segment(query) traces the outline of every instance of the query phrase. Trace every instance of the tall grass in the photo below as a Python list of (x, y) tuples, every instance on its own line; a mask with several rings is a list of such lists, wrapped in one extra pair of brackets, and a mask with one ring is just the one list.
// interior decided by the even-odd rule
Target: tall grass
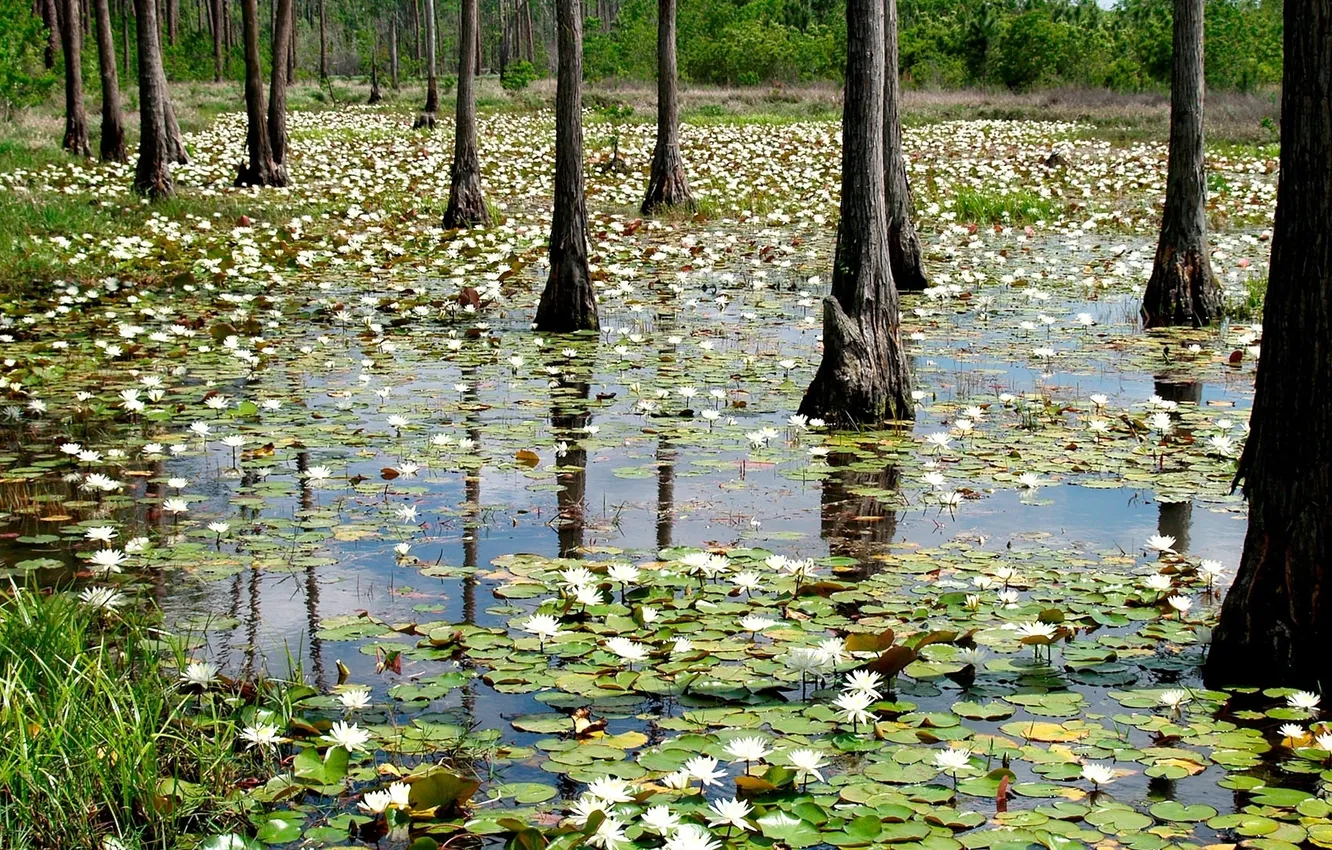
[(222, 794), (234, 783), (235, 762), (227, 720), (191, 716), (193, 697), (181, 692), (165, 674), (145, 623), (118, 618), (110, 622), (66, 596), (20, 591), (0, 605), (0, 787), (0, 844), (11, 850), (53, 850), (67, 848), (173, 848), (181, 835), (220, 827)]
[(952, 197), (953, 203), (952, 208), (959, 222), (1003, 224), (1022, 224), (1055, 217), (1059, 211), (1058, 202), (1026, 190), (1004, 191), (982, 190), (962, 187), (956, 190)]

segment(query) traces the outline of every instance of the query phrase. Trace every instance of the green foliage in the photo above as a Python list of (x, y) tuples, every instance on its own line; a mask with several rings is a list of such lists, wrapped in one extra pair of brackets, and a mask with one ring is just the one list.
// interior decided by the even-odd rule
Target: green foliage
[(40, 19), (32, 13), (32, 4), (19, 0), (0, 0), (0, 30), (5, 34), (0, 40), (0, 117), (7, 121), (15, 109), (38, 103), (47, 97), (57, 81), (55, 76), (44, 68), (42, 57), (46, 36), (45, 29)]
[(1059, 209), (1056, 202), (1028, 191), (986, 191), (964, 187), (958, 189), (953, 196), (953, 209), (959, 222), (999, 224), (1010, 225), (1055, 218)]
[(529, 84), (540, 76), (532, 64), (526, 61), (517, 61), (508, 65), (501, 77), (501, 84), (504, 89), (510, 91), (520, 91), (527, 88)]

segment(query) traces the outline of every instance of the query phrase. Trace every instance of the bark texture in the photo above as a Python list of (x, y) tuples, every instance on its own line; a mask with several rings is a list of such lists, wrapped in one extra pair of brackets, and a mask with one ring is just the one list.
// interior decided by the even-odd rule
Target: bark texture
[(89, 141), (86, 110), (84, 105), (81, 61), (82, 49), (82, 31), (79, 25), (79, 0), (61, 0), (63, 4), (65, 25), (61, 29), (61, 38), (64, 61), (65, 95), (65, 127), (62, 143), (63, 149), (78, 156), (91, 156)]
[(582, 10), (580, 0), (557, 0), (558, 53), (558, 72), (556, 102), (556, 166), (554, 207), (549, 252), (550, 273), (538, 307), (535, 324), (540, 331), (558, 333), (600, 329), (597, 308), (589, 274), (581, 108), (582, 60)]
[[(449, 200), (442, 222), (444, 229), (450, 229), (488, 225), (490, 221), (481, 186), (477, 134), (477, 119), (475, 103), (475, 73), (471, 62), (463, 58), (459, 64), (456, 105), (456, 125)], [(461, 9), (460, 40), (465, 44), (477, 36), (479, 28), (479, 0), (462, 0)]]
[(887, 246), (887, 219), (884, 180), (884, 8), (882, 0), (847, 0), (847, 66), (843, 122), (842, 178), (840, 216), (830, 295), (823, 302), (823, 359), (798, 412), (839, 425), (866, 424), (913, 417), (914, 411), (910, 399), (910, 376), (900, 337), (898, 296), (893, 282)]
[(898, 45), (898, 17), (896, 0), (885, 0), (884, 151), (885, 179), (888, 225), (888, 247), (893, 280), (899, 292), (920, 292), (929, 285), (923, 267), (921, 246), (913, 222), (912, 200), (903, 149), (900, 115), (899, 52)]
[(171, 173), (171, 143), (168, 130), (168, 98), (160, 51), (155, 0), (134, 0), (136, 36), (139, 60), (138, 70), (140, 130), (139, 150), (133, 187), (136, 192), (154, 199), (168, 197), (175, 193)]
[(289, 57), (294, 33), (294, 0), (276, 0), (277, 6), (272, 51), (273, 56), (268, 107), (268, 132), (273, 163), (275, 168), (275, 182), (271, 185), (284, 186), (289, 182), (287, 163), (287, 142), (286, 115), (287, 91), (290, 81), (290, 67), (283, 57)]
[(55, 0), (40, 0), (40, 11), (43, 22), (47, 29), (47, 39), (44, 47), (43, 58), (44, 65), (48, 70), (55, 67), (56, 56), (63, 51), (60, 29), (60, 19)]
[[(435, 125), (439, 101), (437, 81), (436, 46), (436, 28), (434, 0), (424, 0), (426, 32), (426, 58), (427, 84), (426, 100), (422, 111), (417, 117), (413, 125), (413, 129), (433, 129)], [(466, 55), (469, 51), (460, 49), (460, 54)]]
[(326, 80), (328, 76), (327, 37), (327, 21), (326, 0), (319, 0), (319, 40), (320, 44), (319, 63), (319, 72), (321, 81)]
[(379, 86), (377, 61), (378, 59), (378, 29), (376, 23), (372, 27), (371, 83), (371, 88), (367, 103), (371, 105), (377, 104), (383, 100), (382, 93)]
[(1203, 121), (1204, 87), (1204, 61), (1203, 56), (1204, 0), (1175, 0), (1174, 6), (1169, 153), (1166, 196), (1161, 229), (1152, 273), (1143, 298), (1141, 313), (1146, 328), (1189, 324), (1195, 327), (1209, 324), (1220, 315), (1221, 289), (1211, 269), (1207, 240)]
[(101, 101), (101, 136), (99, 146), (99, 156), (103, 161), (126, 162), (127, 156), (124, 140), (124, 129), (120, 98), (114, 41), (109, 4), (109, 0), (93, 0), (95, 7), (96, 31), (102, 94)]
[(1332, 156), (1332, 0), (1286, 0), (1284, 11), (1284, 70), (1281, 117), (1281, 163), (1261, 356), (1258, 365), (1251, 431), (1236, 473), (1250, 504), (1249, 526), (1237, 576), (1226, 597), (1205, 670), (1208, 685), (1285, 685), (1325, 692), (1332, 683), (1332, 657), (1326, 650), (1332, 638)]
[(685, 174), (679, 139), (678, 84), (676, 45), (676, 0), (658, 0), (658, 28), (657, 133), (646, 196), (641, 208), (642, 215), (650, 215), (663, 208), (679, 207), (691, 210), (696, 208)]
[(245, 98), (247, 117), (247, 162), (241, 167), (235, 182), (237, 186), (262, 186), (279, 185), (277, 168), (272, 151), (264, 96), (259, 42), (258, 0), (242, 0), (245, 59)]
[(209, 10), (213, 27), (212, 35), (213, 39), (214, 63), (214, 82), (221, 82), (224, 74), (225, 54), (224, 46), (226, 22), (223, 16), (223, 9), (222, 0), (208, 0)]

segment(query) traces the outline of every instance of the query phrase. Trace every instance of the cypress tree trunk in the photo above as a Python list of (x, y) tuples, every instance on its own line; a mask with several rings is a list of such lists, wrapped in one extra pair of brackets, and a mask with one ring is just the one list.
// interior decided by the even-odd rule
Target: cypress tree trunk
[(273, 34), (272, 67), (268, 107), (267, 126), (274, 169), (274, 182), (270, 185), (283, 186), (288, 185), (286, 111), (287, 90), (289, 83), (287, 63), (283, 61), (292, 42), (294, 21), (293, 0), (277, 0), (276, 28)]
[(286, 72), (284, 76), (284, 86), (288, 87), (294, 83), (296, 75), (297, 59), (296, 49), (297, 45), (296, 32), (296, 9), (294, 0), (287, 7), (288, 26), (286, 43), (287, 47), (285, 54), (287, 59), (286, 66)]
[(328, 76), (327, 45), (327, 36), (326, 31), (327, 25), (326, 0), (319, 0), (319, 36), (320, 46), (319, 65), (320, 81), (327, 80)]
[(189, 160), (182, 134), (178, 124), (170, 98), (169, 88), (162, 63), (160, 52), (157, 58), (157, 65), (160, 78), (160, 83), (164, 98), (164, 109), (167, 131), (168, 156), (173, 163), (180, 164), (187, 164)]
[(657, 136), (651, 165), (649, 184), (641, 210), (642, 215), (650, 215), (664, 207), (680, 207), (691, 210), (696, 208), (684, 170), (679, 141), (678, 88), (676, 45), (676, 0), (658, 0), (658, 25)]
[(179, 11), (179, 0), (166, 0), (165, 5), (166, 18), (167, 44), (174, 46), (176, 41)]
[(100, 157), (103, 161), (126, 162), (127, 156), (124, 141), (124, 131), (120, 100), (114, 41), (108, 0), (94, 0), (96, 16), (96, 31), (102, 94), (101, 136), (99, 148)]
[[(434, 0), (425, 0), (426, 52), (427, 86), (426, 101), (423, 109), (414, 122), (413, 129), (434, 129), (439, 101), (436, 74), (436, 33)], [(466, 50), (460, 51), (465, 54)]]
[[(443, 218), (443, 228), (450, 229), (488, 225), (490, 221), (481, 186), (477, 136), (477, 120), (475, 104), (475, 75), (472, 63), (463, 59), (459, 65), (456, 106), (456, 128), (449, 203)], [(479, 0), (461, 0), (460, 38), (465, 43), (476, 35), (479, 25)]]
[(65, 11), (65, 25), (61, 30), (62, 49), (64, 58), (65, 96), (65, 128), (61, 146), (65, 150), (78, 156), (91, 156), (89, 143), (86, 111), (83, 100), (83, 92), (81, 58), (82, 48), (82, 33), (79, 23), (79, 0), (63, 0)]
[(1326, 650), (1332, 635), (1332, 483), (1332, 156), (1332, 0), (1286, 0), (1284, 8), (1284, 63), (1281, 117), (1281, 165), (1262, 341), (1250, 433), (1236, 472), (1250, 503), (1249, 527), (1236, 579), (1226, 596), (1205, 671), (1208, 685), (1286, 685), (1326, 692), (1332, 684), (1332, 657)]
[(221, 0), (209, 0), (209, 8), (213, 23), (214, 77), (214, 82), (222, 82), (224, 69), (224, 34), (225, 24)]
[(884, 104), (885, 181), (888, 223), (888, 247), (893, 280), (899, 292), (917, 292), (929, 286), (923, 268), (921, 247), (913, 222), (912, 202), (902, 142), (900, 115), (900, 100), (897, 0), (885, 0), (885, 75)]
[(1175, 0), (1174, 8), (1170, 130), (1166, 198), (1153, 270), (1144, 295), (1141, 312), (1146, 327), (1191, 324), (1195, 327), (1211, 323), (1220, 313), (1221, 292), (1210, 266), (1206, 228), (1206, 189), (1203, 130), (1204, 66), (1203, 54), (1204, 0)]
[(39, 0), (41, 17), (47, 29), (47, 40), (44, 48), (43, 61), (46, 68), (52, 70), (55, 66), (56, 56), (63, 51), (60, 23), (60, 17), (54, 0)]
[(893, 282), (887, 244), (887, 217), (884, 178), (884, 5), (882, 0), (847, 0), (847, 65), (843, 121), (842, 179), (840, 217), (830, 296), (824, 299), (824, 358), (800, 405), (799, 413), (838, 424), (869, 423), (913, 417), (908, 367), (900, 338), (898, 298)]
[(154, 199), (169, 197), (175, 192), (170, 169), (171, 162), (167, 118), (167, 93), (159, 46), (158, 25), (154, 0), (134, 0), (138, 69), (140, 131), (139, 151), (133, 187), (134, 191)]
[(247, 185), (262, 186), (277, 185), (277, 170), (272, 150), (264, 99), (261, 60), (259, 50), (259, 13), (257, 0), (241, 0), (245, 57), (245, 97), (247, 116), (247, 162), (240, 170), (235, 182), (237, 186)]
[(398, 15), (396, 9), (391, 12), (390, 19), (390, 60), (391, 86), (396, 92), (399, 86), (398, 30), (397, 19)]
[(599, 329), (599, 320), (588, 268), (587, 228), (581, 113), (582, 55), (582, 10), (580, 0), (557, 0), (558, 68), (556, 103), (556, 167), (554, 208), (549, 250), (549, 276), (537, 310), (535, 325), (540, 331), (558, 333)]
[(367, 103), (371, 105), (381, 102), (383, 98), (379, 86), (377, 71), (378, 47), (378, 33), (377, 26), (372, 23), (372, 45), (371, 68), (371, 90)]

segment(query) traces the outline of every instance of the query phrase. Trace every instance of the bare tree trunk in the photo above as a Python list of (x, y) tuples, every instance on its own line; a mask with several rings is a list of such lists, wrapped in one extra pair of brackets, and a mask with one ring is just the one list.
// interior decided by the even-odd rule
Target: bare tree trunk
[(65, 17), (66, 24), (61, 31), (65, 84), (65, 128), (61, 146), (65, 150), (78, 156), (90, 156), (91, 152), (88, 137), (87, 118), (83, 98), (82, 69), (81, 65), (82, 33), (79, 24), (78, 0), (63, 0), (66, 12)]
[(274, 185), (283, 186), (288, 185), (287, 152), (286, 105), (289, 80), (287, 74), (287, 64), (283, 59), (292, 42), (294, 22), (293, 0), (274, 0), (277, 4), (276, 28), (273, 34), (273, 56), (267, 118), (270, 146), (274, 168)]
[(179, 0), (166, 0), (165, 5), (166, 17), (167, 45), (175, 46), (176, 41), (179, 12)]
[(93, 0), (96, 8), (96, 31), (102, 94), (101, 136), (99, 148), (100, 158), (104, 161), (127, 162), (114, 42), (109, 5), (110, 0)]
[(424, 58), (424, 47), (422, 35), (421, 14), (421, 7), (420, 0), (413, 0), (413, 20), (415, 33), (414, 38), (415, 57), (418, 62), (422, 62)]
[(535, 62), (535, 53), (531, 11), (531, 0), (524, 0), (527, 49), (527, 58), (529, 62)]
[(158, 25), (154, 0), (134, 0), (137, 42), (140, 130), (139, 151), (133, 187), (136, 192), (154, 199), (169, 197), (175, 192), (170, 169), (170, 140), (168, 136), (167, 113), (168, 96), (159, 45)]
[(924, 290), (929, 285), (923, 269), (921, 246), (912, 219), (912, 201), (903, 148), (900, 114), (899, 54), (898, 47), (898, 17), (896, 0), (885, 0), (885, 90), (884, 95), (885, 187), (887, 196), (888, 244), (893, 280), (899, 292), (916, 292)]
[(436, 29), (434, 0), (424, 0), (425, 9), (426, 39), (427, 90), (425, 106), (414, 122), (413, 129), (434, 129), (438, 108), (438, 98), (436, 59)]
[[(471, 62), (464, 58), (459, 64), (456, 104), (456, 128), (449, 203), (443, 218), (443, 227), (447, 229), (464, 228), (489, 225), (490, 219), (481, 187), (477, 137), (477, 119), (475, 103), (475, 74)], [(461, 0), (460, 38), (464, 44), (475, 37), (479, 28), (479, 0)]]
[(500, 39), (498, 47), (498, 65), (501, 78), (506, 74), (509, 57), (509, 44), (507, 22), (505, 15), (505, 5), (508, 0), (498, 0), (498, 16)]
[(223, 18), (222, 0), (208, 0), (209, 10), (213, 23), (214, 76), (214, 82), (221, 82), (224, 74), (224, 35), (225, 22)]
[(170, 98), (169, 88), (159, 54), (157, 64), (161, 77), (160, 81), (164, 98), (163, 102), (167, 132), (167, 153), (173, 163), (178, 164), (187, 164), (189, 160), (182, 134), (178, 124)]
[(696, 208), (684, 170), (679, 140), (678, 83), (676, 48), (676, 0), (658, 0), (657, 78), (657, 137), (651, 165), (649, 184), (641, 210), (642, 215), (651, 215), (663, 208), (676, 207), (691, 210)]
[(383, 98), (379, 86), (377, 71), (378, 49), (378, 29), (377, 22), (372, 21), (371, 88), (370, 94), (367, 103), (371, 105), (381, 102)]
[(1209, 686), (1284, 685), (1326, 692), (1332, 684), (1332, 658), (1325, 649), (1332, 638), (1332, 592), (1328, 592), (1332, 562), (1332, 157), (1332, 0), (1286, 0), (1284, 7), (1284, 64), (1282, 92), (1280, 178), (1263, 323), (1265, 330), (1258, 367), (1250, 433), (1236, 472), (1250, 503), (1248, 531), (1236, 579), (1226, 596), (1204, 673)]
[(540, 300), (535, 320), (536, 328), (544, 332), (559, 333), (599, 329), (599, 323), (588, 263), (586, 198), (584, 192), (584, 166), (581, 109), (582, 68), (582, 0), (557, 0), (558, 58), (559, 63), (556, 99), (556, 165), (554, 207), (549, 249), (549, 276)]
[(60, 19), (55, 0), (39, 0), (41, 17), (47, 29), (47, 39), (44, 49), (44, 66), (48, 69), (55, 68), (56, 56), (63, 52)]
[(319, 65), (320, 81), (328, 80), (327, 34), (327, 19), (326, 0), (319, 0), (319, 38), (320, 44)]
[[(262, 69), (259, 44), (258, 0), (241, 0), (243, 26), (245, 65), (245, 97), (247, 116), (247, 162), (240, 170), (235, 182), (237, 186), (248, 185), (261, 186), (278, 185), (278, 170), (273, 156), (264, 99)], [(276, 69), (281, 65), (280, 61), (273, 64)]]
[(893, 282), (887, 244), (887, 210), (884, 176), (884, 0), (847, 0), (847, 64), (843, 121), (842, 181), (839, 224), (830, 296), (824, 299), (824, 357), (798, 411), (839, 425), (911, 418), (914, 412), (910, 399), (910, 375), (901, 340), (898, 296)]
[(295, 82), (297, 65), (296, 46), (297, 48), (296, 27), (297, 20), (295, 2), (292, 0), (287, 7), (288, 27), (286, 41), (286, 71), (283, 82), (285, 87), (289, 87)]
[(130, 72), (129, 62), (130, 54), (130, 27), (129, 23), (131, 15), (132, 6), (129, 0), (120, 0), (122, 22), (122, 72), (128, 79)]
[(1210, 265), (1207, 237), (1203, 123), (1204, 83), (1204, 0), (1175, 0), (1174, 9), (1169, 156), (1165, 205), (1153, 270), (1145, 291), (1141, 311), (1145, 327), (1188, 324), (1199, 327), (1220, 316), (1221, 291)]
[(399, 86), (398, 28), (397, 24), (398, 12), (394, 8), (390, 14), (390, 62), (391, 86), (396, 92)]

